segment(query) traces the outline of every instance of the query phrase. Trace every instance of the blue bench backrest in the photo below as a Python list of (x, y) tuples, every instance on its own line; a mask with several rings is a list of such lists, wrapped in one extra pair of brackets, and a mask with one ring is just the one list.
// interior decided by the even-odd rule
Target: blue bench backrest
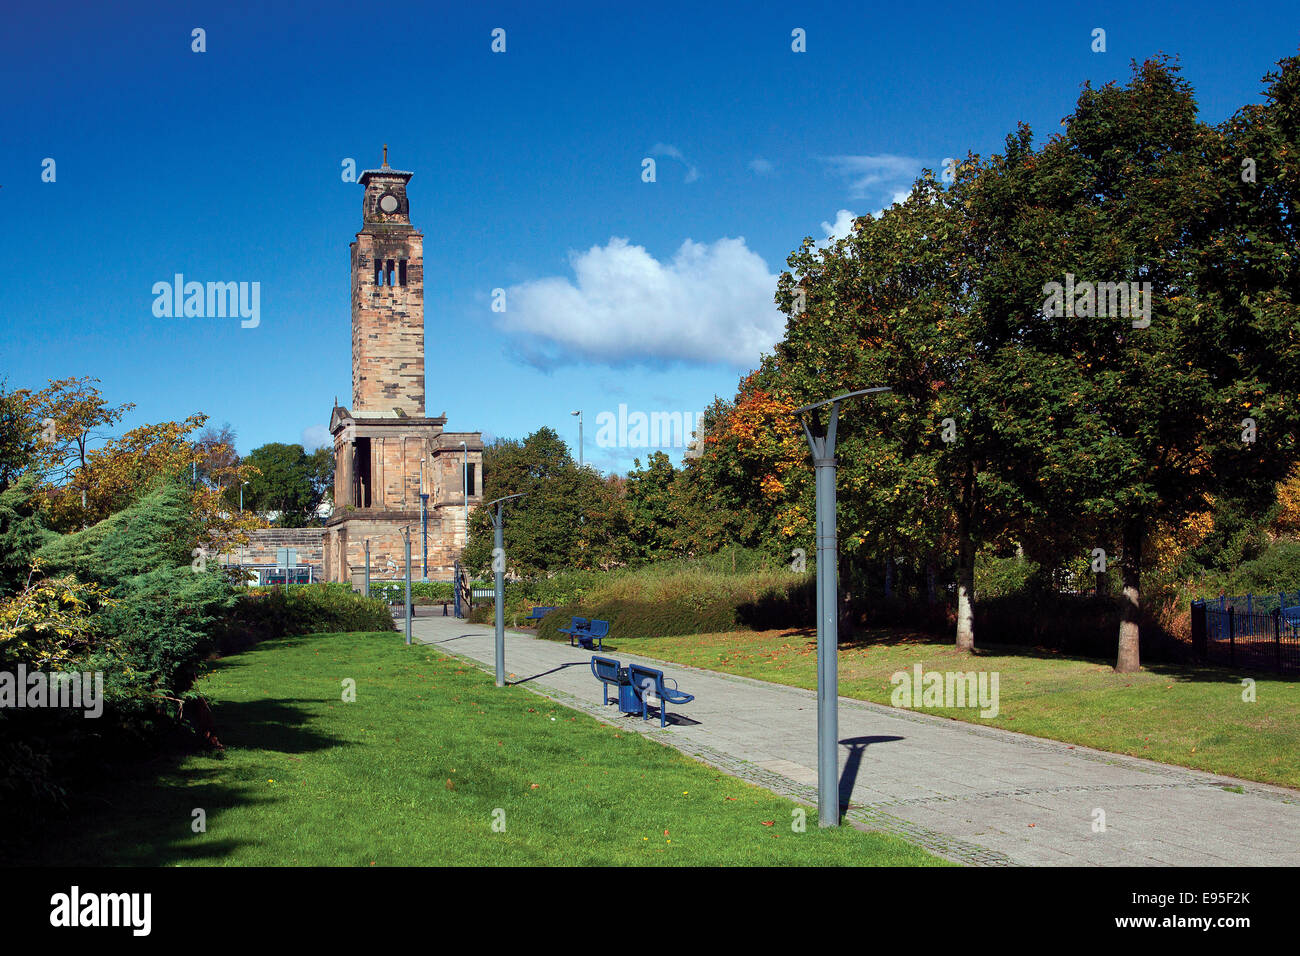
[(663, 684), (663, 675), (662, 671), (631, 663), (628, 668), (628, 675), (633, 685), (639, 690), (643, 691), (648, 688), (657, 695)]
[(616, 660), (594, 655), (591, 659), (591, 667), (594, 675), (600, 680), (613, 683), (618, 683), (618, 673), (620, 666), (620, 662)]
[(593, 619), (590, 623), (589, 633), (593, 637), (602, 637), (607, 636), (610, 625), (608, 621), (598, 620)]
[(575, 616), (571, 618), (570, 628), (576, 629), (581, 628), (586, 628), (589, 624), (588, 619)]

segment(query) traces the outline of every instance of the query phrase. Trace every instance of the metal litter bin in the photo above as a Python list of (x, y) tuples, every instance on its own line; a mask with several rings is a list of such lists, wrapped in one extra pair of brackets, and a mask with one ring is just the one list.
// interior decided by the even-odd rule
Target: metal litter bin
[(621, 712), (629, 714), (641, 712), (640, 700), (635, 687), (629, 678), (627, 668), (619, 668), (619, 708)]

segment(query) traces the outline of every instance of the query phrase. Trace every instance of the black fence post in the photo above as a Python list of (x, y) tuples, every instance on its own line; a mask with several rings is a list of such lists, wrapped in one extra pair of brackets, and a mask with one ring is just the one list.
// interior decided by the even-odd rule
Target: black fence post
[(1230, 652), (1230, 664), (1235, 666), (1235, 609), (1232, 605), (1227, 608)]
[(1282, 673), (1281, 644), (1281, 607), (1274, 610), (1275, 654), (1275, 662), (1277, 671), (1279, 675)]
[(1203, 661), (1207, 659), (1207, 640), (1206, 619), (1207, 609), (1204, 601), (1193, 601), (1191, 605), (1191, 629), (1193, 650), (1194, 654), (1198, 659)]

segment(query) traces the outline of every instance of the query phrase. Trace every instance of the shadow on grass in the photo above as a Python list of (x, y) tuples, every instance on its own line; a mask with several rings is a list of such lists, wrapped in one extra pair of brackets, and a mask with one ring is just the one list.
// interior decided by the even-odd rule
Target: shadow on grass
[[(1175, 662), (1164, 660), (1146, 660), (1142, 665), (1143, 671), (1181, 682), (1212, 682), (1240, 684), (1245, 677), (1288, 682), (1300, 681), (1300, 674), (1271, 671), (1263, 667), (1256, 669), (1225, 666), (1217, 663)], [(892, 647), (911, 644), (937, 651), (953, 650), (954, 642), (952, 636), (940, 636), (916, 630), (885, 627), (857, 628), (850, 637), (841, 636), (840, 649), (864, 649), (875, 646)], [(990, 656), (1015, 657), (1036, 660), (1068, 661), (1096, 666), (1113, 667), (1113, 660), (1037, 646), (990, 643), (979, 644), (972, 653), (975, 658)], [(816, 633), (814, 629), (801, 629), (790, 634), (805, 638), (815, 647)]]
[[(0, 852), (0, 866), (163, 866), (190, 863), (217, 865), (257, 838), (254, 832), (246, 839), (216, 837), (224, 811), (271, 804), (283, 798), (261, 787), (260, 770), (249, 780), (249, 763), (231, 764), (232, 753), (246, 747), (295, 756), (349, 744), (309, 727), (312, 717), (300, 704), (320, 702), (289, 699), (260, 699), (219, 703), (213, 711), (226, 753), (188, 749), (175, 745), (151, 759), (121, 762), (111, 777), (85, 778), (73, 785), (66, 814), (50, 814), (23, 834), (8, 833)], [(204, 810), (208, 832), (194, 833), (195, 809)]]

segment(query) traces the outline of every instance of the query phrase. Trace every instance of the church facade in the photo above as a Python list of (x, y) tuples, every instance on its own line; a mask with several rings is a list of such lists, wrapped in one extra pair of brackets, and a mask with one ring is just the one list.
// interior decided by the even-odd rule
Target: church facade
[[(425, 365), (423, 235), (410, 224), (407, 185), (414, 174), (388, 167), (386, 151), (382, 168), (363, 171), (358, 180), (363, 187), (363, 226), (351, 244), (352, 402), (346, 407), (335, 404), (329, 424), (335, 456), (334, 511), (325, 528), (323, 555), (325, 580), (348, 581), (365, 572), (365, 545), (369, 542), (372, 579), (405, 577), (404, 528), (410, 534), (413, 581), (424, 574), (426, 546), (428, 579), (448, 580), (467, 539), (467, 513), (482, 500), (482, 433), (446, 431), (446, 414), (428, 417), (425, 404)], [(425, 501), (427, 533), (421, 534), (421, 498)]]

